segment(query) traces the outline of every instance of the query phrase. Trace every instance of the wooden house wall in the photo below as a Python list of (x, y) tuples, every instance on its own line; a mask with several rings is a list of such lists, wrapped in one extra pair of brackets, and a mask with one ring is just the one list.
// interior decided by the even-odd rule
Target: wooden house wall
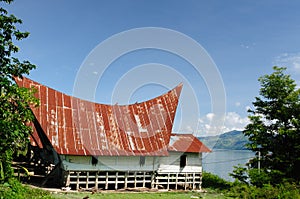
[[(173, 152), (169, 152), (169, 156), (167, 157), (160, 157), (160, 164), (158, 170), (159, 173), (175, 173), (186, 172), (190, 173), (197, 172), (202, 172), (202, 153), (191, 153)], [(182, 167), (180, 167), (180, 159), (181, 155), (186, 155), (186, 166)]]
[(149, 156), (145, 157), (145, 161), (143, 165), (140, 156), (99, 156), (97, 164), (92, 164), (92, 156), (83, 156), (65, 155), (61, 155), (63, 169), (66, 171), (142, 171), (140, 172), (147, 171), (154, 171), (158, 169), (159, 163), (159, 157), (155, 157)]

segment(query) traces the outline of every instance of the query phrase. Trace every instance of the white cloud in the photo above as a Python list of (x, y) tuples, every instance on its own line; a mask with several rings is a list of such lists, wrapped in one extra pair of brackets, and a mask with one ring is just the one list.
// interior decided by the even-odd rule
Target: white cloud
[(287, 67), (288, 74), (289, 72), (295, 81), (297, 85), (297, 88), (300, 88), (300, 52), (296, 53), (284, 53), (276, 57), (274, 62), (273, 63), (274, 65)]
[(207, 121), (212, 121), (215, 115), (214, 113), (208, 113), (206, 116), (206, 118), (209, 120)]
[(249, 122), (248, 116), (243, 118), (238, 114), (234, 112), (230, 112), (226, 114), (225, 120), (225, 124), (224, 126), (230, 130), (243, 130), (245, 127)]
[(186, 126), (185, 130), (188, 132), (193, 132), (193, 128), (192, 127), (188, 125), (189, 126)]
[[(197, 133), (201, 136), (216, 135), (226, 132), (234, 130), (244, 130), (244, 129), (248, 123), (249, 125), (249, 121), (248, 117), (241, 117), (238, 113), (234, 112), (230, 112), (226, 113), (225, 117), (219, 117), (212, 113), (208, 113), (205, 117), (199, 118), (199, 128)], [(214, 124), (214, 122), (213, 118), (221, 120), (225, 120), (223, 124)]]
[(242, 104), (240, 102), (236, 102), (235, 105), (236, 106), (238, 107)]
[(239, 46), (246, 49), (252, 48), (256, 46), (256, 43), (252, 43), (246, 42), (248, 43), (243, 43)]
[(243, 49), (244, 48), (248, 49), (249, 47), (249, 45), (242, 44), (240, 45)]
[(204, 120), (200, 118), (198, 120), (199, 123), (204, 123)]
[(291, 70), (292, 70), (292, 72), (300, 73), (300, 52), (298, 53), (284, 53), (275, 58), (275, 62), (274, 60), (273, 64), (279, 66), (284, 66)]

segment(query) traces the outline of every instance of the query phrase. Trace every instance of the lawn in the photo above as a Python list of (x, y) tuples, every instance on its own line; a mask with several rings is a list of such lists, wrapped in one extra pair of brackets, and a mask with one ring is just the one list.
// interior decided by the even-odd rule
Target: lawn
[(96, 194), (88, 193), (56, 193), (52, 194), (52, 197), (56, 199), (69, 199), (81, 199), (87, 197), (85, 198), (94, 199), (111, 199), (115, 198), (122, 199), (157, 199), (155, 198), (164, 199), (181, 199), (202, 198), (208, 198), (206, 199), (215, 198), (227, 198), (221, 194), (209, 193), (187, 192), (159, 192), (137, 193), (128, 192), (124, 193), (114, 193), (110, 192), (108, 193), (94, 193)]
[(214, 190), (208, 189), (209, 191), (207, 193), (203, 193), (192, 191), (176, 191), (140, 190), (120, 190), (116, 191), (110, 190), (100, 191), (93, 194), (92, 192), (68, 191), (62, 191), (59, 189), (39, 188), (29, 185), (25, 185), (21, 184), (18, 180), (14, 179), (10, 179), (9, 181), (2, 184), (0, 182), (0, 199), (11, 199), (9, 198), (18, 199), (30, 199), (28, 198), (36, 199), (40, 198), (47, 199), (81, 199), (85, 198), (94, 199), (109, 199), (113, 198), (124, 199), (152, 199), (156, 198), (163, 199), (174, 199), (209, 198), (226, 198), (223, 194)]

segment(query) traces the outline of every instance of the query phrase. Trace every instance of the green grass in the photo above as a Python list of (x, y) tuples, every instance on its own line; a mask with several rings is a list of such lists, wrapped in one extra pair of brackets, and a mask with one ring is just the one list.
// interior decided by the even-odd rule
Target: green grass
[(113, 193), (109, 192), (111, 193), (97, 193), (93, 194), (89, 193), (60, 193), (52, 194), (52, 197), (56, 199), (81, 199), (87, 196), (91, 199), (116, 199), (114, 198), (122, 199), (158, 199), (156, 198), (163, 199), (184, 199), (199, 198), (210, 199), (215, 198), (213, 199), (220, 198), (227, 198), (223, 195), (218, 193), (208, 193), (186, 192), (160, 192), (138, 193), (132, 193), (128, 192), (124, 193)]
[(90, 192), (50, 192), (39, 188), (35, 188), (25, 185), (21, 184), (17, 179), (11, 179), (7, 182), (0, 184), (0, 199), (37, 199), (41, 198), (46, 199), (80, 199), (84, 198), (88, 196), (89, 199), (111, 199), (115, 198), (122, 199), (157, 199), (155, 198), (164, 199), (182, 199), (201, 198), (205, 198), (209, 199), (214, 198), (226, 198), (220, 193), (212, 190), (208, 193), (203, 193), (188, 191), (186, 192), (182, 191), (174, 192), (176, 191), (168, 192), (160, 192), (162, 191), (154, 192), (120, 192), (108, 191), (95, 193), (93, 194)]
[(8, 182), (2, 183), (0, 185), (0, 199), (35, 199), (39, 198), (48, 199), (52, 199), (50, 193), (41, 189), (32, 188), (28, 186), (22, 185), (18, 180), (14, 179), (9, 179)]

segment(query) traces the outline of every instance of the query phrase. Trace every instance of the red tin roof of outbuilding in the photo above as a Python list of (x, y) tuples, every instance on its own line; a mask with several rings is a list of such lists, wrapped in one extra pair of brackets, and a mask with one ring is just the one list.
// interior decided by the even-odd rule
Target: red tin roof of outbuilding
[(211, 152), (211, 150), (201, 142), (198, 138), (191, 134), (172, 134), (171, 137), (169, 146), (168, 150), (170, 151), (187, 152), (196, 153), (207, 152)]
[[(67, 95), (24, 77), (23, 79), (17, 78), (15, 80), (19, 86), (28, 88), (35, 87), (37, 91), (36, 97), (40, 99), (40, 106), (32, 109), (41, 131), (45, 134), (52, 145), (58, 154), (81, 155), (112, 156), (163, 156), (168, 155), (168, 148), (174, 119), (180, 94), (182, 89), (182, 83), (168, 92), (158, 97), (141, 103), (137, 103), (129, 105), (108, 105), (95, 103), (73, 97)], [(35, 126), (31, 141), (33, 144), (44, 147), (35, 124)]]

